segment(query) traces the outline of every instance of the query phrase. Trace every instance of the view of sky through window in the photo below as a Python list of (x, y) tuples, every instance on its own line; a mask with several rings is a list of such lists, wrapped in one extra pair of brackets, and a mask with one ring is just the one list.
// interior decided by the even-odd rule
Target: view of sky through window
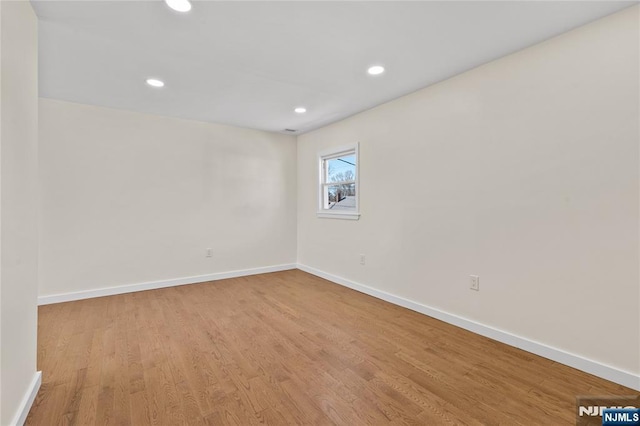
[(328, 165), (327, 172), (328, 173), (327, 182), (332, 182), (351, 181), (355, 180), (356, 172), (356, 162), (355, 155), (352, 154), (327, 160)]

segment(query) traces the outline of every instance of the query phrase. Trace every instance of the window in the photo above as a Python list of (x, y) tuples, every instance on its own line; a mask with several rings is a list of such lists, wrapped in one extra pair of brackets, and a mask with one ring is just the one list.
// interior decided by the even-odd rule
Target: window
[(319, 155), (319, 206), (318, 217), (346, 219), (359, 219), (358, 192), (358, 144), (334, 150)]

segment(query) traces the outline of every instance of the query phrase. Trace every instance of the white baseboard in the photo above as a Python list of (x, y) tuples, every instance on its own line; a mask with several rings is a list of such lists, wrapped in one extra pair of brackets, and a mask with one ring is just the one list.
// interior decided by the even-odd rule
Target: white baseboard
[(83, 291), (41, 296), (38, 297), (38, 305), (43, 305), (114, 295), (176, 286), (190, 284), (200, 283), (231, 278), (260, 274), (287, 270), (296, 269), (297, 264), (284, 264), (272, 266), (232, 271), (164, 280), (110, 287)]
[(42, 377), (42, 371), (37, 371), (34, 376), (17, 410), (12, 422), (11, 421), (11, 426), (23, 426), (41, 385)]
[(302, 264), (298, 264), (298, 269), (369, 295), (412, 310), (492, 339), (577, 369), (636, 390), (640, 391), (640, 375), (618, 369), (614, 367), (571, 353), (501, 330), (452, 314), (358, 283)]

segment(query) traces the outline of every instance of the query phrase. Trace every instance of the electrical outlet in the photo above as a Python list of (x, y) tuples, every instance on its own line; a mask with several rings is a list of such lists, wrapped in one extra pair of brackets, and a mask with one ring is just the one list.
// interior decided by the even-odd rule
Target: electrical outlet
[(479, 291), (479, 276), (475, 275), (470, 275), (470, 289), (475, 291)]
[(366, 258), (364, 254), (360, 254), (360, 263), (361, 265), (365, 265), (366, 263)]
[(212, 252), (212, 248), (207, 248), (206, 251), (206, 257), (212, 257), (213, 253)]

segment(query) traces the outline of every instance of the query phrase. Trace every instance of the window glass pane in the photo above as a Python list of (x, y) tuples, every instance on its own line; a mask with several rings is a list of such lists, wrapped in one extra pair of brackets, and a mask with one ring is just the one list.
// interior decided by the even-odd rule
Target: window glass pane
[(354, 154), (349, 154), (339, 157), (326, 160), (326, 169), (327, 173), (326, 180), (327, 183), (334, 182), (356, 180), (356, 160)]
[(324, 208), (330, 210), (338, 211), (339, 210), (356, 210), (356, 193), (355, 184), (345, 184), (343, 185), (326, 185), (324, 192)]

